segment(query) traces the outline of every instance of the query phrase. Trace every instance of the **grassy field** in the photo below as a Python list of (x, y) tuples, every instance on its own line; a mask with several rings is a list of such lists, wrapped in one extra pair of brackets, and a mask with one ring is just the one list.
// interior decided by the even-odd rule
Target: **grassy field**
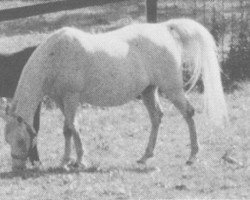
[[(250, 150), (249, 120), (250, 110), (250, 83), (242, 85), (242, 89), (227, 96), (230, 118), (230, 125), (224, 130), (213, 129), (209, 124), (206, 116), (202, 112), (201, 96), (197, 94), (191, 94), (190, 99), (196, 110), (195, 120), (197, 124), (198, 134), (201, 148), (198, 162), (191, 166), (186, 166), (185, 162), (189, 153), (189, 136), (185, 122), (177, 111), (166, 100), (162, 99), (165, 114), (160, 131), (154, 159), (150, 160), (146, 167), (138, 166), (135, 161), (142, 155), (149, 135), (150, 125), (146, 111), (141, 101), (134, 101), (126, 105), (115, 108), (95, 108), (87, 107), (80, 110), (76, 120), (80, 130), (82, 140), (88, 153), (87, 159), (92, 163), (92, 169), (66, 172), (57, 167), (63, 154), (64, 139), (62, 133), (63, 115), (56, 109), (42, 111), (41, 130), (39, 134), (38, 145), (44, 168), (39, 171), (35, 170), (28, 170), (23, 173), (15, 174), (11, 172), (11, 162), (9, 152), (9, 147), (4, 141), (3, 133), (0, 134), (0, 180), (0, 193), (1, 199), (90, 199), (168, 199), (172, 198), (181, 199), (250, 199), (250, 162), (249, 158)], [(226, 161), (222, 158), (227, 153), (235, 162)], [(1, 119), (0, 129), (2, 133), (4, 123)]]
[[(123, 106), (115, 108), (105, 108), (87, 107), (80, 109), (76, 119), (84, 145), (88, 153), (87, 159), (92, 163), (92, 167), (86, 170), (72, 171), (67, 172), (58, 168), (64, 149), (64, 138), (62, 134), (63, 117), (58, 109), (47, 110), (43, 107), (41, 115), (41, 129), (38, 140), (38, 146), (43, 166), (42, 170), (32, 170), (30, 165), (28, 171), (16, 174), (11, 172), (11, 166), (10, 149), (4, 140), (3, 131), (5, 122), (0, 118), (0, 199), (8, 200), (45, 199), (57, 200), (66, 199), (250, 199), (250, 127), (249, 123), (250, 109), (250, 82), (239, 85), (241, 89), (226, 95), (230, 117), (230, 124), (225, 130), (215, 129), (210, 125), (206, 115), (202, 112), (202, 96), (195, 93), (190, 94), (190, 99), (196, 110), (195, 120), (197, 124), (198, 136), (201, 148), (198, 162), (191, 166), (185, 165), (190, 150), (187, 126), (179, 113), (167, 100), (162, 99), (163, 106), (165, 115), (160, 130), (154, 158), (150, 160), (147, 166), (143, 167), (136, 164), (136, 160), (143, 154), (149, 135), (150, 125), (147, 113), (141, 101), (137, 100)], [(13, 52), (38, 43), (47, 37), (48, 33), (63, 26), (76, 26), (87, 31), (98, 32), (110, 30), (137, 21), (145, 21), (143, 0), (140, 4), (134, 5), (127, 3), (109, 6), (81, 9), (74, 11), (65, 11), (57, 13), (0, 23), (0, 52)], [(175, 11), (170, 7), (168, 11), (164, 1), (160, 1), (159, 8), (160, 20), (167, 20)], [(25, 5), (32, 1), (0, 1), (0, 8)], [(234, 160), (232, 161), (223, 159), (226, 155)]]

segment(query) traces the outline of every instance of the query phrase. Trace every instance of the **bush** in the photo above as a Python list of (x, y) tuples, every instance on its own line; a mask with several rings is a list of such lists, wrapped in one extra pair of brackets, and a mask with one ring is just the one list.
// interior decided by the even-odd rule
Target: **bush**
[(235, 40), (231, 42), (229, 51), (228, 56), (224, 62), (222, 64), (223, 70), (226, 75), (227, 79), (229, 79), (228, 81), (232, 82), (237, 81), (244, 81), (248, 79), (250, 79), (250, 44), (249, 33), (243, 32), (241, 32)]
[(242, 18), (242, 19), (237, 21), (237, 20), (232, 21), (233, 25), (238, 28), (239, 32), (235, 34), (232, 33), (229, 49), (229, 51), (226, 58), (222, 63), (222, 67), (224, 74), (223, 79), (223, 83), (226, 90), (231, 91), (238, 88), (237, 85), (238, 82), (246, 81), (250, 79), (250, 32), (248, 28), (249, 27), (248, 22), (247, 20)]

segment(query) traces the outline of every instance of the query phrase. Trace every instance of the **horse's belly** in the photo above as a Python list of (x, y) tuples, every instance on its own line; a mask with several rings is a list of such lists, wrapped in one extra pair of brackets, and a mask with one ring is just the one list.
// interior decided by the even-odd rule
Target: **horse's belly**
[(99, 74), (92, 76), (86, 81), (86, 85), (83, 90), (81, 94), (81, 101), (94, 105), (99, 106), (116, 106), (124, 104), (138, 96), (149, 84), (149, 80), (144, 74), (128, 73), (126, 72), (122, 73), (113, 71), (112, 73), (108, 73), (104, 76)]
[(94, 94), (82, 95), (81, 97), (81, 101), (84, 102), (88, 103), (92, 105), (99, 106), (107, 106), (107, 107), (123, 105), (124, 104), (135, 98), (136, 95), (134, 94), (128, 95), (130, 96), (122, 95), (114, 95), (111, 93), (107, 94), (100, 94), (92, 93)]

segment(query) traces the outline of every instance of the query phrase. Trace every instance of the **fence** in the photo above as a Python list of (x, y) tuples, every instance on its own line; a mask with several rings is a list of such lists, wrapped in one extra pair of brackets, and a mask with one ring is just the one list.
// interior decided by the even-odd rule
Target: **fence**
[[(6, 9), (4, 10), (0, 10), (0, 21), (4, 21), (17, 19), (32, 16), (50, 13), (59, 11), (76, 9), (85, 7), (94, 6), (98, 6), (110, 3), (116, 3), (124, 1), (129, 1), (127, 0), (61, 0), (63, 1), (59, 1), (44, 3), (42, 3), (34, 5), (15, 8)], [(149, 22), (156, 22), (157, 12), (157, 0), (146, 0), (147, 10), (147, 18)]]

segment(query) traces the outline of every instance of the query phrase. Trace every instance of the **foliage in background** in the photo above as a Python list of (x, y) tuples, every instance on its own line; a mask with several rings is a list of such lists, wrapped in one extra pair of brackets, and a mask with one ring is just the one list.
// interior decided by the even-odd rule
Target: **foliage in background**
[(237, 81), (244, 81), (250, 79), (250, 45), (249, 32), (240, 32), (237, 36), (232, 39), (232, 43), (230, 45), (230, 50), (227, 57), (223, 63), (222, 65), (224, 72), (229, 80), (232, 82)]
[(224, 72), (224, 79), (223, 79), (226, 89), (230, 88), (236, 82), (250, 80), (250, 33), (249, 28), (248, 13), (246, 12), (245, 5), (246, 1), (240, 0), (239, 3), (240, 14), (238, 17), (234, 14), (231, 15), (230, 23), (231, 27), (230, 33), (231, 33), (230, 43), (226, 58), (222, 60), (222, 68)]
[[(223, 84), (226, 91), (231, 91), (238, 88), (238, 82), (250, 80), (250, 37), (249, 22), (248, 13), (246, 10), (247, 6), (246, 5), (247, 2), (243, 0), (239, 0), (235, 5), (233, 3), (231, 6), (231, 11), (237, 8), (238, 12), (236, 13), (225, 14), (224, 5), (224, 0), (221, 0), (220, 3), (221, 7), (217, 6), (220, 4), (213, 4), (212, 8), (210, 9), (212, 14), (208, 18), (204, 8), (202, 23), (209, 28), (211, 33), (214, 37), (216, 41), (219, 51), (219, 58), (221, 62), (222, 70), (222, 74)], [(190, 71), (184, 69), (184, 82), (188, 81), (190, 76)], [(197, 84), (198, 92), (203, 90), (202, 82), (200, 80)], [(207, 7), (204, 0), (204, 2), (203, 8)]]

